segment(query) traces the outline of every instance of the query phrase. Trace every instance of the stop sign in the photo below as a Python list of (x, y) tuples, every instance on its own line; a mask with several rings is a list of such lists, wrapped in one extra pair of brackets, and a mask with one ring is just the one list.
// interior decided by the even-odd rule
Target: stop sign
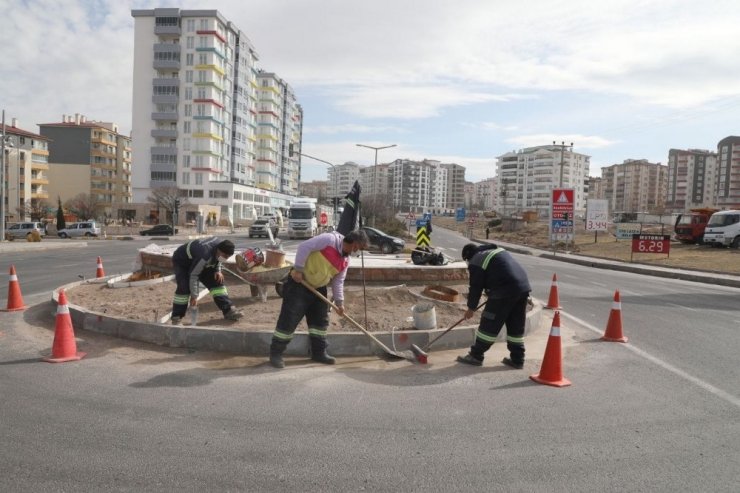
[(320, 224), (323, 225), (327, 225), (328, 221), (328, 216), (326, 212), (321, 212), (320, 217)]

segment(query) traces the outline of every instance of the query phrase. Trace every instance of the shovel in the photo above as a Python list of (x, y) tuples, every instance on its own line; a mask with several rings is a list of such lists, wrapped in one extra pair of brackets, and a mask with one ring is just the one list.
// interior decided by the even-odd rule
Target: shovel
[[(342, 311), (342, 316), (346, 319), (378, 345), (385, 353), (396, 358), (405, 359), (412, 361), (416, 361), (416, 357), (411, 351), (397, 352), (392, 350), (384, 344), (357, 322), (348, 315)], [(304, 280), (300, 283), (332, 308), (339, 313), (338, 307), (322, 294)]]

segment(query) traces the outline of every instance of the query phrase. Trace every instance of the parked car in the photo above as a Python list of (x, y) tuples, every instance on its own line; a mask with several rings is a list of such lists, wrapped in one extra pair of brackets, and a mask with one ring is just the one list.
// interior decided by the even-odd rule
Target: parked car
[(394, 253), (404, 249), (405, 243), (403, 239), (391, 236), (375, 228), (365, 226), (361, 229), (367, 234), (370, 243), (369, 250), (378, 250), (385, 254)]
[(9, 240), (16, 239), (28, 239), (33, 233), (35, 230), (42, 237), (46, 235), (46, 231), (44, 225), (40, 222), (20, 222), (6, 227), (5, 234), (5, 238)]
[(99, 236), (101, 231), (100, 228), (95, 221), (83, 221), (85, 222), (69, 223), (65, 228), (58, 230), (57, 235), (62, 238), (87, 237), (95, 237)]
[(265, 236), (263, 237), (268, 237), (268, 227), (272, 234), (273, 238), (277, 238), (279, 230), (279, 226), (271, 219), (257, 219), (249, 228), (249, 238), (258, 237)]
[(174, 233), (172, 225), (166, 224), (159, 224), (148, 229), (140, 231), (139, 235), (146, 236), (169, 236), (177, 233), (179, 229), (174, 229)]

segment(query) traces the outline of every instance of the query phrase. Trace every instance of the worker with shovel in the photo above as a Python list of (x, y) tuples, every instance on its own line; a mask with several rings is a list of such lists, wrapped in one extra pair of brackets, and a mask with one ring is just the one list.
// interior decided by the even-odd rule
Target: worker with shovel
[(343, 286), (349, 264), (349, 255), (360, 250), (367, 248), (369, 241), (365, 232), (358, 230), (350, 232), (345, 236), (335, 231), (324, 233), (302, 242), (297, 248), (294, 266), (282, 288), (282, 302), (281, 309), (271, 343), (269, 361), (274, 368), (285, 368), (283, 353), (292, 339), (294, 332), (304, 316), (308, 327), (311, 349), (311, 359), (324, 364), (334, 364), (336, 359), (328, 354), (326, 337), (329, 324), (329, 305), (303, 283), (315, 288), (325, 299), (327, 295), (327, 285), (331, 284), (334, 303), (340, 316), (343, 316)]
[(193, 240), (178, 247), (173, 254), (172, 258), (173, 268), (177, 285), (173, 301), (171, 320), (172, 324), (176, 325), (180, 324), (187, 311), (189, 305), (192, 311), (196, 309), (200, 282), (208, 289), (216, 304), (227, 320), (237, 320), (244, 316), (242, 312), (234, 308), (224, 284), (224, 276), (221, 270), (221, 263), (234, 254), (235, 246), (230, 240), (222, 240), (215, 236), (207, 238)]
[(503, 358), (503, 363), (513, 368), (519, 369), (523, 368), (525, 348), (523, 339), (526, 321), (527, 303), (531, 289), (526, 272), (510, 253), (494, 244), (478, 246), (471, 243), (463, 246), (462, 257), (468, 264), (469, 278), (469, 291), (465, 318), (470, 319), (479, 305), (479, 301), (484, 290), (488, 298), (482, 313), (480, 322), (475, 335), (475, 341), (467, 355), (458, 357), (457, 362), (477, 366), (482, 366), (485, 353), (492, 345), (505, 323), (507, 332), (507, 346), (511, 357)]

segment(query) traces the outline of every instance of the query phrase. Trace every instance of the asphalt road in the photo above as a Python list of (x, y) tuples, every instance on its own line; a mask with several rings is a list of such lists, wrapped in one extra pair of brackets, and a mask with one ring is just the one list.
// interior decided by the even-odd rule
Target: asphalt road
[[(537, 385), (527, 378), (539, 370), (542, 354), (530, 346), (525, 370), (510, 370), (497, 363), (505, 353), (505, 345), (495, 345), (481, 369), (454, 364), (455, 352), (434, 353), (427, 366), (365, 358), (341, 358), (339, 366), (329, 367), (296, 361), (281, 372), (265, 365), (264, 359), (159, 348), (82, 332), (76, 335), (89, 355), (79, 362), (55, 365), (38, 362), (51, 345), (54, 306), (46, 300), (23, 312), (0, 313), (0, 436), (0, 490), (5, 491), (197, 491), (692, 491), (735, 492), (740, 481), (740, 393), (736, 362), (740, 290), (580, 267), (529, 256), (517, 256), (530, 272), (536, 298), (546, 299), (553, 273), (557, 271), (562, 312), (563, 371), (573, 386), (560, 388)], [(75, 279), (86, 268), (94, 275), (97, 249), (89, 248), (32, 259), (5, 259), (23, 263), (24, 295), (27, 279), (46, 278), (45, 290)], [(599, 342), (615, 290), (621, 289), (626, 344)], [(103, 257), (107, 272), (124, 269), (131, 258), (113, 242)], [(433, 238), (453, 257), (457, 246), (445, 246), (445, 234), (437, 227)], [(52, 265), (73, 263), (62, 274)]]

